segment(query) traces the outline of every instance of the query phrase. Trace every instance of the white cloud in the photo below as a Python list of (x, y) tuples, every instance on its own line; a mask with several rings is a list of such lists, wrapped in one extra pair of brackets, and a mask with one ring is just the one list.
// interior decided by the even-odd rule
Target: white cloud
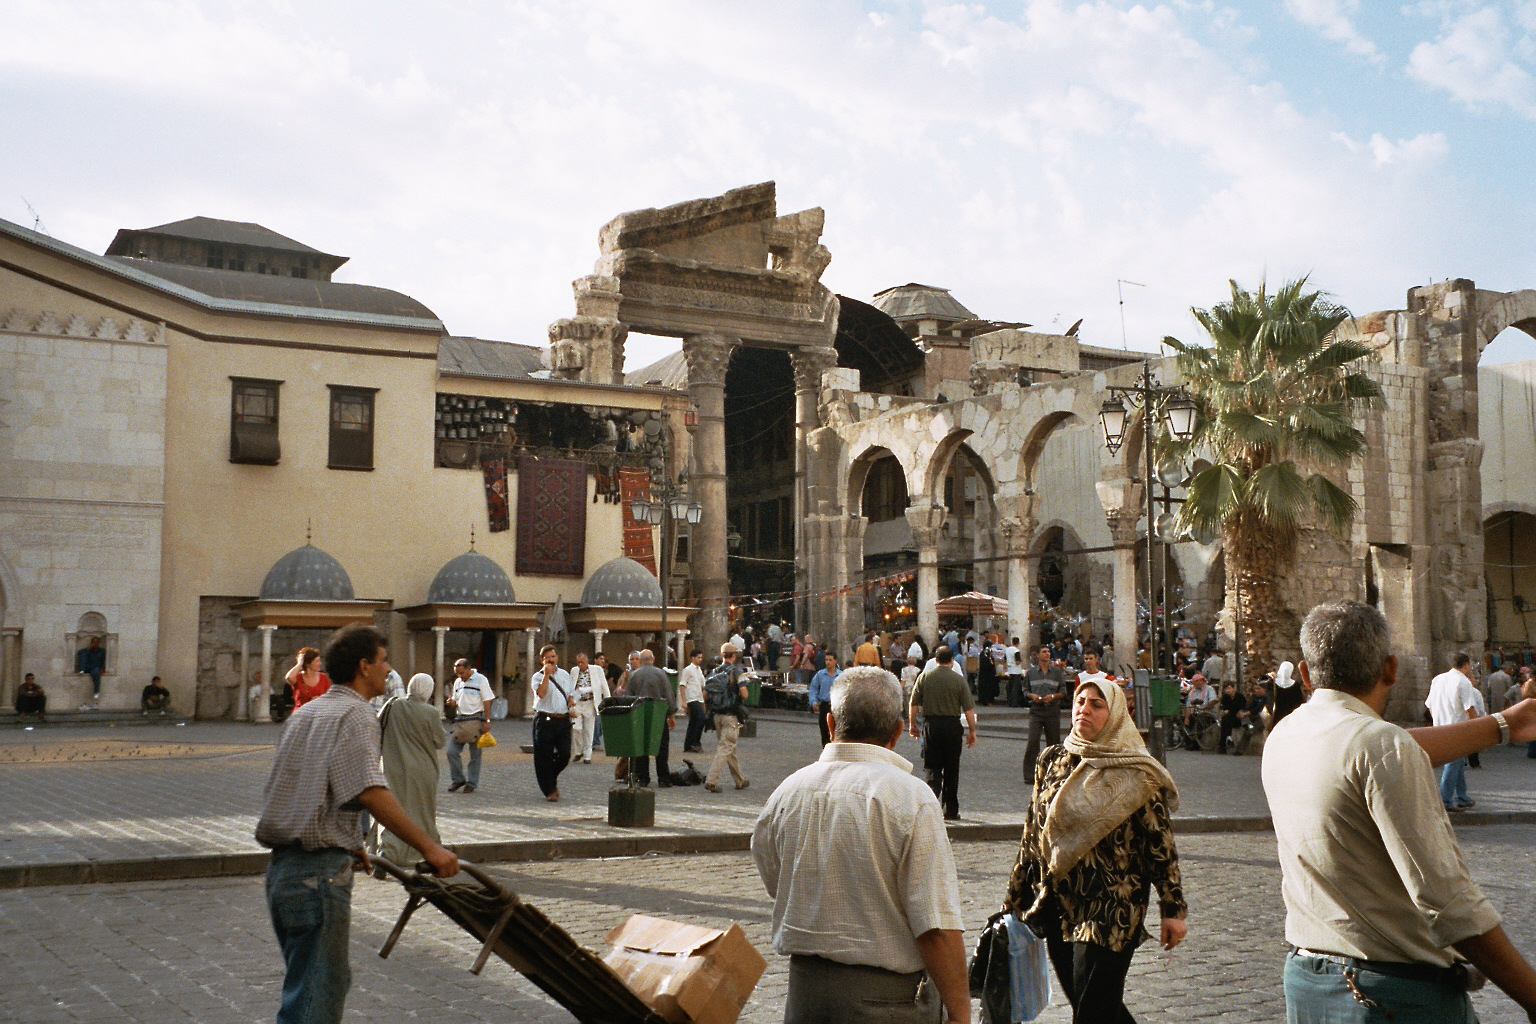
[(1446, 14), (1440, 35), (1434, 41), (1419, 43), (1411, 53), (1407, 68), (1409, 76), (1431, 87), (1442, 89), (1458, 101), (1475, 110), (1506, 107), (1528, 118), (1536, 118), (1536, 87), (1530, 69), (1533, 42), (1531, 33), (1536, 17), (1527, 4), (1509, 20), (1497, 5)]
[[(27, 193), (59, 237), (100, 250), (115, 231), (200, 214), (258, 221), (316, 246), (354, 256), (343, 277), (409, 292), (437, 311), (455, 332), (541, 343), (547, 323), (572, 312), (570, 280), (591, 271), (599, 226), (616, 214), (776, 178), (783, 213), (817, 204), (827, 209), (828, 285), (859, 298), (908, 279), (945, 285), (980, 315), (1064, 326), (1083, 316), (1085, 341), (1119, 344), (1118, 277), (1148, 283), (1125, 301), (1132, 344), (1186, 330), (1186, 308), (1219, 300), (1231, 275), (1247, 282), (1305, 272), (1352, 302), (1396, 302), (1424, 259), (1447, 260), (1467, 225), (1436, 222), (1424, 197), (1449, 192), (1447, 137), (1371, 126), (1356, 136), (1305, 111), (1265, 67), (1281, 65), (1229, 5), (1037, 1), (995, 9), (976, 3), (804, 0), (730, 6), (698, 0), (539, 0), (421, 9), (382, 1), (260, 8), (183, 0), (136, 4), (58, 0), (9, 4), (0, 16), (0, 215), (23, 219), (12, 196)], [(1439, 276), (1471, 276), (1467, 267), (1434, 264)], [(1497, 229), (1528, 238), (1506, 214)]]
[(1309, 27), (1315, 29), (1325, 38), (1343, 45), (1347, 51), (1365, 58), (1378, 65), (1384, 63), (1384, 58), (1374, 43), (1359, 32), (1351, 17), (1358, 7), (1358, 0), (1285, 0), (1285, 10), (1292, 18)]

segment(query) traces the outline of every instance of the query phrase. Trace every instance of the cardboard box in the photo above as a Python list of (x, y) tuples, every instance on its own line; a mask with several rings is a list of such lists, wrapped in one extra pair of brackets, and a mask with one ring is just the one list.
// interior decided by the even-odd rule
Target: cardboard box
[(645, 1003), (672, 1024), (734, 1024), (766, 968), (766, 962), (735, 923), (723, 931), (637, 914), (611, 931), (605, 939), (614, 947), (604, 960)]

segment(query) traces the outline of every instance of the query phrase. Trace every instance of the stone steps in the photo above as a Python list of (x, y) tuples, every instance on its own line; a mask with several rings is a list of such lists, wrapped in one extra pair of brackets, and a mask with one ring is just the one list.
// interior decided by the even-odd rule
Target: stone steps
[(186, 717), (168, 713), (157, 713), (145, 714), (137, 710), (77, 709), (50, 711), (46, 713), (46, 721), (41, 722), (33, 715), (20, 716), (12, 709), (0, 711), (0, 729), (51, 728), (89, 726), (132, 726), (173, 724), (184, 725), (190, 720)]

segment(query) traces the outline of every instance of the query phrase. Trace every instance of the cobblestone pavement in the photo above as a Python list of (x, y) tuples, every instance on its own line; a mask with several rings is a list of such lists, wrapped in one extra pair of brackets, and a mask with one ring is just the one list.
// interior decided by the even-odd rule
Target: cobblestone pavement
[[(85, 1021), (167, 1022), (194, 1021), (210, 1024), (271, 1020), (277, 1004), (279, 963), (257, 877), (229, 879), (23, 889), (0, 892), (0, 970), (5, 1018), (40, 1024)], [(1127, 1000), (1142, 1022), (1272, 1022), (1284, 1019), (1279, 977), (1282, 911), (1272, 835), (1251, 833), (1187, 836), (1179, 843), (1191, 913), (1190, 939), (1172, 954), (1147, 946), (1134, 958)], [(775, 1024), (782, 1018), (787, 962), (771, 952), (767, 931), (770, 905), (746, 853), (524, 864), (494, 872), (588, 947), (602, 951), (602, 937), (612, 925), (636, 910), (714, 924), (739, 920), (770, 965), (742, 1019), (753, 1024)], [(358, 880), (353, 925), (354, 984), (347, 1021), (558, 1022), (572, 1018), (495, 958), (478, 979), (467, 972), (477, 950), (473, 940), (430, 906), (418, 912), (389, 961), (374, 956), (404, 900), (394, 883)], [(1505, 917), (1505, 928), (1526, 953), (1536, 953), (1536, 916), (1526, 882), (1536, 870), (1529, 826), (1488, 826), (1459, 832), (1472, 871)], [(1012, 843), (957, 843), (969, 938), (999, 901), (1014, 854)], [(1473, 996), (1483, 1024), (1512, 1024), (1525, 1018), (1503, 994), (1490, 990)], [(1056, 1024), (1069, 1018), (1059, 996), (1040, 1020)]]
[[(279, 726), (200, 722), (186, 727), (145, 726), (132, 729), (66, 728), (0, 731), (0, 864), (26, 864), (257, 850), (252, 833)], [(530, 758), (518, 749), (528, 738), (528, 722), (503, 722), (495, 729), (502, 743), (486, 752), (481, 789), (471, 796), (446, 793), (447, 771), (442, 772), (438, 825), (446, 843), (607, 837), (636, 834), (605, 824), (613, 761), (598, 756), (591, 765), (571, 765), (561, 777), (562, 803), (549, 805), (537, 793)], [(700, 787), (658, 790), (655, 835), (748, 832), (765, 798), (783, 778), (818, 755), (820, 742), (809, 718), (759, 717), (759, 737), (742, 741), (740, 758), (753, 786), (748, 790), (709, 794)], [(1180, 819), (1222, 816), (1259, 817), (1267, 814), (1259, 781), (1260, 758), (1172, 752), (1169, 765), (1181, 787)], [(1021, 823), (1026, 792), (1019, 771), (1025, 743), (1019, 737), (986, 733), (963, 755), (960, 800), (965, 822)], [(1469, 772), (1469, 786), (1481, 810), (1534, 810), (1536, 802), (1530, 783), (1536, 768), (1519, 749), (1507, 747), (1484, 753), (1485, 770)], [(918, 741), (904, 736), (897, 752), (920, 763)], [(703, 755), (688, 755), (704, 772), (715, 741), (709, 732)], [(680, 734), (673, 734), (672, 764), (680, 767)]]

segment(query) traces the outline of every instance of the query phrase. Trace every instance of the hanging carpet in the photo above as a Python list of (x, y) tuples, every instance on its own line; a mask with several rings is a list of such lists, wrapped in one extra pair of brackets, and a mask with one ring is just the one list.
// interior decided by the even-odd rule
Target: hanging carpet
[(538, 458), (525, 456), (518, 459), (518, 492), (516, 574), (523, 575), (583, 576), (585, 572), (585, 551), (587, 480), (587, 467), (584, 462)]
[(636, 499), (649, 499), (651, 485), (650, 472), (644, 469), (619, 469), (618, 473), (621, 492), (621, 505), (623, 513), (623, 551), (625, 556), (638, 562), (657, 575), (654, 553), (652, 527), (646, 522), (635, 521), (629, 511), (630, 502)]

